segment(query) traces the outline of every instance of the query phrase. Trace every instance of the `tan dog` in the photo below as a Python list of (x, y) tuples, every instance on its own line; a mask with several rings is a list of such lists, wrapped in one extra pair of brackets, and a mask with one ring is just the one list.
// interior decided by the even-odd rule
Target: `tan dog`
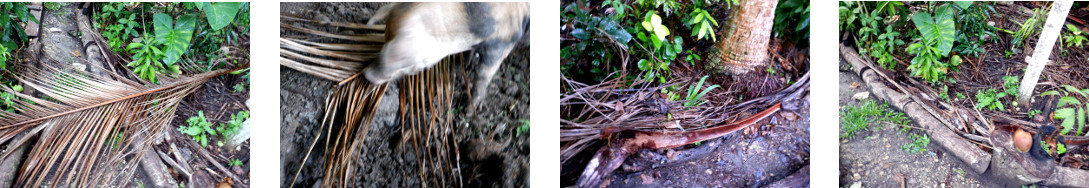
[(499, 66), (515, 46), (528, 33), (529, 19), (529, 10), (528, 3), (506, 3), (479, 2), (475, 3), (394, 3), (380, 8), (367, 24), (372, 24), (386, 19), (386, 42), (377, 61), (364, 69), (364, 76), (373, 83), (380, 84), (405, 75), (412, 75), (436, 64), (443, 58), (449, 55), (474, 49), (481, 57), (473, 90), (474, 97), (472, 103), (475, 107), (485, 95), (491, 80)]

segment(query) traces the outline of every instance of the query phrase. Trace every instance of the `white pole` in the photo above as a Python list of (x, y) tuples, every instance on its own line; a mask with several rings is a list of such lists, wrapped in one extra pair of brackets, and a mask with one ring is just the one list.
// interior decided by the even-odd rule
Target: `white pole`
[(1018, 100), (1019, 104), (1029, 104), (1033, 90), (1037, 83), (1042, 71), (1049, 62), (1048, 58), (1058, 38), (1070, 9), (1073, 3), (1072, 1), (1056, 1), (1052, 6), (1045, 24), (1035, 48), (1031, 56), (1026, 57), (1027, 67), (1019, 89), (1019, 96)]

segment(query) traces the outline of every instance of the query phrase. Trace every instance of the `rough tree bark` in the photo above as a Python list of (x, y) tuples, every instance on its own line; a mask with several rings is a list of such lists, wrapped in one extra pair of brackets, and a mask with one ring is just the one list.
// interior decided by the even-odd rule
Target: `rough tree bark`
[(731, 12), (729, 13), (727, 23), (723, 25), (721, 33), (724, 40), (716, 42), (714, 53), (719, 58), (711, 58), (712, 65), (719, 69), (723, 69), (735, 75), (743, 74), (753, 70), (755, 67), (765, 65), (768, 60), (767, 49), (774, 21), (774, 12), (778, 2), (777, 0), (740, 0), (738, 5), (732, 8)]
[(1042, 71), (1050, 61), (1048, 59), (1062, 29), (1073, 2), (1069, 1), (1056, 1), (1052, 6), (1045, 24), (1037, 44), (1032, 55), (1025, 58), (1028, 64), (1019, 89), (1019, 93), (1018, 104), (1030, 104), (1032, 93)]

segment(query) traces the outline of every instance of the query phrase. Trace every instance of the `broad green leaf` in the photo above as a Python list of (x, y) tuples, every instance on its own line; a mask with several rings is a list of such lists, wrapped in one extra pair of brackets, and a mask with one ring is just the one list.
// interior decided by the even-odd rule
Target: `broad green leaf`
[(632, 35), (625, 30), (621, 27), (614, 21), (611, 21), (605, 24), (605, 26), (604, 31), (613, 37), (613, 39), (617, 40), (621, 45), (626, 47), (628, 42), (632, 39)]
[(1057, 95), (1061, 94), (1057, 91), (1046, 91), (1048, 92), (1044, 92), (1040, 94), (1038, 95), (1040, 96), (1053, 95)]
[(177, 23), (174, 23), (172, 18), (166, 14), (158, 13), (153, 16), (155, 35), (155, 40), (164, 45), (163, 51), (165, 56), (162, 61), (166, 65), (172, 65), (180, 59), (187, 49), (191, 40), (195, 26), (196, 20), (195, 16), (189, 14), (178, 17)]
[(581, 28), (574, 28), (570, 33), (571, 35), (580, 40), (586, 40), (590, 39), (591, 35), (583, 29)]
[(1063, 107), (1067, 105), (1067, 104), (1071, 104), (1080, 105), (1081, 103), (1080, 101), (1073, 97), (1067, 96), (1065, 97), (1061, 97), (1058, 101), (1057, 106), (1059, 107)]
[(218, 30), (230, 24), (235, 18), (243, 3), (241, 2), (216, 2), (212, 3), (208, 2), (199, 2), (197, 6), (202, 8), (209, 24), (213, 30)]
[(704, 14), (702, 14), (701, 9), (695, 9), (697, 10), (692, 10), (694, 11), (690, 14), (694, 15), (692, 19), (690, 20), (688, 24), (690, 25), (692, 24), (699, 23), (699, 21), (703, 18)]
[(1087, 94), (1083, 92), (1079, 89), (1073, 86), (1067, 85), (1063, 85), (1061, 86), (1069, 92), (1078, 94), (1084, 96), (1088, 95)]
[(972, 4), (974, 2), (970, 1), (954, 1), (955, 4), (959, 7), (963, 9), (965, 9), (969, 8)]
[(924, 12), (920, 12), (912, 14), (912, 20), (924, 39), (924, 41), (934, 41), (940, 55), (946, 55), (951, 51), (956, 33), (956, 28), (953, 17), (955, 12), (947, 5), (944, 5), (937, 8), (934, 15)]
[(1073, 108), (1063, 108), (1055, 111), (1055, 115), (1054, 115), (1056, 119), (1068, 119), (1074, 115), (1075, 113), (1075, 109)]

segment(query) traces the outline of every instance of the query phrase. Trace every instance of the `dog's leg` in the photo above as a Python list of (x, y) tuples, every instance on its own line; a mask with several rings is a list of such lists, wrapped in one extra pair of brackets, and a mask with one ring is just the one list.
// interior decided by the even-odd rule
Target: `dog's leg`
[(505, 58), (509, 55), (514, 46), (513, 43), (502, 41), (496, 41), (494, 42), (487, 42), (480, 47), (484, 47), (480, 51), (481, 60), (477, 70), (477, 77), (473, 86), (472, 94), (473, 94), (471, 103), (474, 109), (478, 108), (483, 99), (487, 96), (488, 88), (492, 79)]

